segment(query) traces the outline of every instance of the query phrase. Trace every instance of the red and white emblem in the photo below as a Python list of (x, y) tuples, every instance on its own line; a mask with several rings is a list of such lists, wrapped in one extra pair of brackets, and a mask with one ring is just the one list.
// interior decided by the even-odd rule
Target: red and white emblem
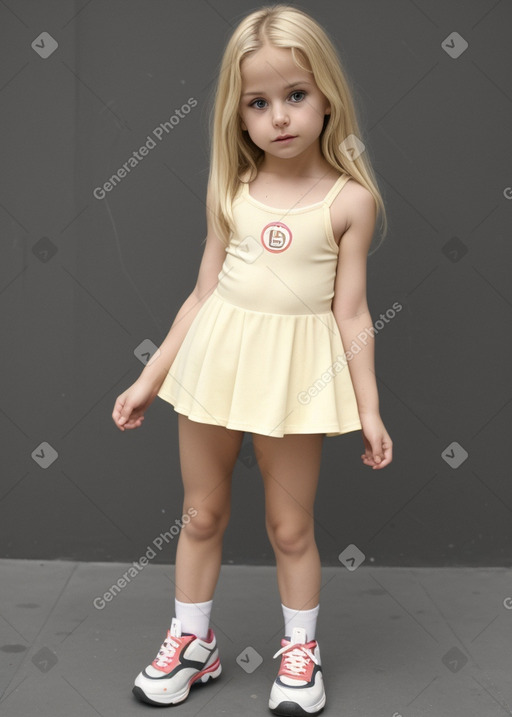
[(261, 233), (261, 242), (266, 250), (273, 253), (278, 253), (286, 250), (290, 246), (292, 239), (292, 232), (286, 225), (280, 222), (274, 222), (265, 226)]

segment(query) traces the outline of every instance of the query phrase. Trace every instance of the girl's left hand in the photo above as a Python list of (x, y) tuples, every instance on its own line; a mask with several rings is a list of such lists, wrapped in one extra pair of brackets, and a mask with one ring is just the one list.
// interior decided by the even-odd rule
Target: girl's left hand
[(380, 469), (388, 465), (392, 460), (392, 449), (393, 443), (387, 431), (386, 430), (379, 414), (364, 414), (359, 417), (362, 425), (362, 432), (365, 451), (361, 456), (363, 463), (375, 469)]

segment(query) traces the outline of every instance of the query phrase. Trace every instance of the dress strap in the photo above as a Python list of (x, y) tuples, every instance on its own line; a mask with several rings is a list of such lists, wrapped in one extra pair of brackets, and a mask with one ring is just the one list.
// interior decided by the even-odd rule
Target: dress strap
[(342, 188), (351, 177), (347, 174), (342, 174), (337, 180), (323, 200), (324, 204), (330, 206), (336, 195), (340, 192)]

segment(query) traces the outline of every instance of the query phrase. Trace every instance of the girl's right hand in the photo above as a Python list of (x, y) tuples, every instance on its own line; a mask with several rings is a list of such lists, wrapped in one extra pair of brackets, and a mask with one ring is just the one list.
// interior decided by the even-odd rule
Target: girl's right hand
[(125, 391), (117, 397), (112, 416), (115, 424), (122, 432), (126, 429), (133, 429), (141, 426), (144, 419), (144, 413), (156, 396), (156, 392), (149, 386), (139, 381), (138, 380)]

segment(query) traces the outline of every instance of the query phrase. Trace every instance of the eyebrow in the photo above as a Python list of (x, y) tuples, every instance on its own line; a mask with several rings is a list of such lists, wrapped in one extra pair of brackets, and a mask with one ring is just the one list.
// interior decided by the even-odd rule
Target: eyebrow
[[(302, 85), (310, 85), (311, 83), (307, 81), (296, 81), (298, 82), (291, 83), (285, 86), (284, 89), (290, 89), (290, 88)], [(263, 91), (258, 91), (256, 92), (249, 92), (243, 93), (243, 97), (251, 95), (258, 95), (265, 94), (265, 92)]]

